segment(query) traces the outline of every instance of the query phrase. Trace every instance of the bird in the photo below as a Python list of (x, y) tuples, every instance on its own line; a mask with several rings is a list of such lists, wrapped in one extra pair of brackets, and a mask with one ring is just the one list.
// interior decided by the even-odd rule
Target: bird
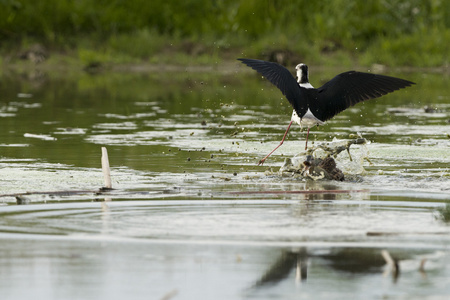
[(300, 127), (307, 126), (307, 132), (305, 146), (306, 151), (310, 128), (318, 125), (322, 125), (337, 114), (358, 103), (367, 100), (380, 97), (394, 91), (414, 85), (416, 83), (403, 79), (377, 74), (354, 71), (348, 71), (337, 75), (319, 88), (314, 88), (309, 81), (308, 66), (302, 62), (295, 67), (296, 71), (297, 81), (292, 75), (288, 69), (278, 63), (254, 59), (238, 58), (238, 60), (255, 70), (267, 79), (279, 89), (289, 102), (293, 108), (291, 120), (285, 133), (279, 145), (265, 157), (259, 161), (258, 165), (262, 165), (269, 156), (282, 145), (288, 133), (291, 126), (294, 122), (300, 125)]

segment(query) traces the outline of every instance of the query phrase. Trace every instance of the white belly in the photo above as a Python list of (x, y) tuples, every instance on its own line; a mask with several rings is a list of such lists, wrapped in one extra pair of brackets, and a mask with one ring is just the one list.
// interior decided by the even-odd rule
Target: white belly
[(316, 118), (309, 109), (308, 109), (304, 116), (301, 119), (298, 115), (294, 109), (291, 119), (293, 121), (300, 125), (301, 129), (304, 125), (305, 126), (309, 128), (313, 127), (317, 125), (322, 125), (325, 123), (324, 122)]

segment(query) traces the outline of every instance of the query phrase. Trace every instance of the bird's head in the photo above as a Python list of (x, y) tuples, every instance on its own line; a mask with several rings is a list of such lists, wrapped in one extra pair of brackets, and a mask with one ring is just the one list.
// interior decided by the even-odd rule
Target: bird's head
[(308, 74), (308, 66), (305, 64), (301, 63), (297, 65), (295, 69), (296, 69), (297, 73), (297, 79), (298, 83), (302, 84), (303, 83), (309, 83)]

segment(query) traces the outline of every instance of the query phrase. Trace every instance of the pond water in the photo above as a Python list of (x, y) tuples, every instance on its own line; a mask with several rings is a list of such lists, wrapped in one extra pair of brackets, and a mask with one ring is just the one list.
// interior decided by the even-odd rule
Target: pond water
[[(310, 144), (315, 145), (358, 135), (367, 139), (369, 144), (351, 146), (352, 162), (344, 152), (336, 158), (338, 165), (346, 174), (346, 181), (309, 180), (283, 176), (277, 172), (285, 158), (301, 153), (304, 148), (305, 132), (294, 126), (284, 144), (260, 167), (256, 163), (278, 144), (290, 120), (291, 108), (278, 90), (253, 72), (237, 64), (230, 68), (217, 67), (210, 72), (181, 68), (166, 72), (106, 72), (95, 74), (34, 70), (30, 72), (4, 71), (0, 76), (0, 299), (201, 299), (447, 299), (450, 294), (450, 228), (444, 220), (449, 220), (450, 184), (450, 98), (448, 74), (416, 72), (403, 73), (385, 72), (418, 83), (413, 87), (352, 107), (320, 127), (311, 129)], [(101, 147), (108, 148), (113, 190), (102, 192)], [(343, 70), (310, 67), (312, 85), (319, 86)], [(387, 264), (380, 253), (386, 249), (398, 263), (400, 272), (396, 274)]]

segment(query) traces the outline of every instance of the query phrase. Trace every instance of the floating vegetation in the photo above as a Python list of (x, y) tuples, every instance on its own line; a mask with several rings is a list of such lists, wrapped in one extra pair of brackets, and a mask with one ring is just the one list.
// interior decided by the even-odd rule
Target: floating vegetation
[(43, 140), (48, 141), (55, 141), (58, 139), (49, 135), (41, 134), (37, 134), (25, 133), (23, 136), (27, 138), (34, 138)]

